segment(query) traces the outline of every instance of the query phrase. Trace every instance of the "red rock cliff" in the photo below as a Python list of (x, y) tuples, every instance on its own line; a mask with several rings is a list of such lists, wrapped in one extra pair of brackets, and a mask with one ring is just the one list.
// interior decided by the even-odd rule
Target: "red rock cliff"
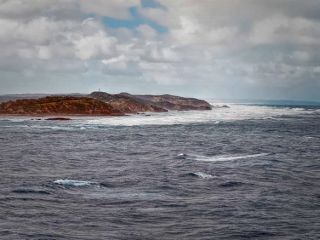
[(5, 102), (0, 104), (0, 113), (3, 114), (31, 115), (105, 115), (110, 116), (119, 115), (123, 115), (123, 113), (117, 109), (106, 103), (92, 98), (84, 97), (58, 96), (54, 96), (50, 97), (46, 97), (37, 99), (27, 99), (12, 101)]

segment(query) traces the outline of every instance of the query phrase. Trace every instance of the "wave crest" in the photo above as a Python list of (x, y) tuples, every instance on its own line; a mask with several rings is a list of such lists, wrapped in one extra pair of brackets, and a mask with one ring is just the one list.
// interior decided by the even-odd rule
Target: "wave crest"
[(55, 184), (61, 185), (65, 186), (70, 187), (83, 187), (92, 185), (96, 185), (99, 183), (95, 182), (79, 180), (63, 179), (59, 179), (52, 182)]
[(223, 155), (207, 156), (191, 154), (180, 153), (177, 157), (180, 159), (194, 160), (198, 161), (209, 162), (215, 162), (232, 161), (246, 159), (252, 158), (256, 158), (270, 155), (270, 153), (264, 153), (241, 155)]
[(202, 172), (196, 172), (194, 173), (190, 173), (189, 175), (204, 179), (211, 179), (215, 177), (213, 175)]

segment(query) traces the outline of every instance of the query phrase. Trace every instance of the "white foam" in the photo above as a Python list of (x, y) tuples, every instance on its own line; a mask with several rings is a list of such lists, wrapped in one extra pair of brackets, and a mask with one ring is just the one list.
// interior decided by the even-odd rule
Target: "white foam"
[[(224, 122), (240, 120), (270, 119), (279, 120), (284, 116), (293, 116), (307, 114), (313, 114), (319, 112), (319, 109), (315, 110), (314, 109), (308, 110), (301, 108), (279, 107), (272, 106), (228, 104), (229, 108), (214, 108), (210, 111), (171, 111), (163, 113), (148, 113), (148, 115), (141, 114), (116, 117), (81, 117), (75, 118), (71, 121), (63, 124), (59, 123), (51, 124), (45, 124), (41, 123), (40, 126), (31, 121), (31, 125), (40, 128), (49, 128), (53, 130), (60, 130), (57, 128), (51, 128), (55, 126), (61, 128), (61, 130), (83, 130), (107, 126), (128, 126), (151, 125), (171, 125), (178, 124), (203, 123), (220, 124)], [(20, 122), (26, 121), (30, 122), (30, 119), (13, 117), (15, 118), (8, 117), (2, 120), (7, 120)], [(217, 103), (209, 102), (213, 105)]]
[(314, 139), (316, 137), (308, 136), (303, 137), (306, 139)]
[(246, 159), (252, 158), (256, 158), (266, 156), (270, 154), (268, 153), (258, 153), (260, 154), (242, 155), (223, 155), (209, 156), (191, 155), (187, 155), (189, 156), (195, 160), (197, 161), (212, 162), (217, 162), (230, 161)]
[(82, 187), (84, 186), (95, 185), (99, 183), (94, 182), (78, 180), (64, 179), (59, 179), (54, 181), (53, 182), (53, 183), (66, 186)]
[(305, 114), (313, 112), (308, 110), (265, 106), (244, 105), (228, 104), (229, 108), (215, 108), (210, 111), (171, 111), (164, 113), (151, 113), (147, 116), (143, 115), (134, 115), (119, 117), (100, 117), (84, 119), (82, 123), (90, 126), (102, 126), (106, 125), (117, 126), (126, 126), (149, 125), (168, 125), (194, 123), (207, 123), (219, 124), (222, 122), (239, 120), (260, 119), (274, 119), (278, 117)]
[(57, 126), (43, 125), (45, 126), (41, 125), (28, 125), (27, 127), (38, 129), (49, 130), (53, 130), (57, 131), (61, 130), (66, 131), (70, 130), (74, 130), (74, 128), (73, 127), (63, 126)]
[(195, 172), (194, 175), (198, 176), (199, 178), (206, 179), (210, 179), (215, 177), (211, 175), (206, 173), (200, 172)]
[(187, 154), (183, 153), (181, 153), (176, 156), (179, 158), (183, 158), (187, 157)]

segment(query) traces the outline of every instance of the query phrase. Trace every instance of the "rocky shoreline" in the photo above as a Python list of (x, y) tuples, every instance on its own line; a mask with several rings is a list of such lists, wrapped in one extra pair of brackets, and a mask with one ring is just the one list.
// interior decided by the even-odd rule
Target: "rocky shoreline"
[(184, 111), (193, 110), (211, 110), (212, 108), (210, 104), (206, 101), (193, 98), (188, 98), (171, 95), (134, 95), (127, 93), (111, 94), (104, 92), (94, 92), (88, 95), (62, 95), (48, 96), (32, 99), (21, 99), (6, 101), (0, 103), (0, 115), (17, 116), (50, 116), (50, 120), (56, 118), (52, 116), (59, 116), (61, 119), (64, 116), (123, 116), (127, 114), (136, 114), (148, 112)]

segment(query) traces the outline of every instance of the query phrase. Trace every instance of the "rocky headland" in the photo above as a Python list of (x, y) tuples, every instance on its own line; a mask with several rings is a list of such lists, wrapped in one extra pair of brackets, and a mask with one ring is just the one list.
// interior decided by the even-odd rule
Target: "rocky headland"
[(104, 92), (94, 92), (88, 95), (66, 96), (52, 96), (42, 97), (35, 99), (14, 99), (0, 103), (0, 114), (13, 115), (42, 116), (69, 116), (74, 115), (97, 116), (119, 116), (127, 114), (132, 114), (144, 112), (166, 112), (170, 110), (184, 111), (189, 110), (211, 110), (211, 105), (205, 101), (193, 98), (187, 98), (170, 95), (134, 95), (126, 93), (115, 94), (111, 94)]
[(19, 115), (96, 115), (100, 115), (115, 116), (124, 115), (121, 111), (104, 102), (92, 98), (86, 97), (58, 96), (49, 96), (44, 98), (34, 99), (21, 99), (13, 101), (4, 102), (0, 104), (0, 114)]

